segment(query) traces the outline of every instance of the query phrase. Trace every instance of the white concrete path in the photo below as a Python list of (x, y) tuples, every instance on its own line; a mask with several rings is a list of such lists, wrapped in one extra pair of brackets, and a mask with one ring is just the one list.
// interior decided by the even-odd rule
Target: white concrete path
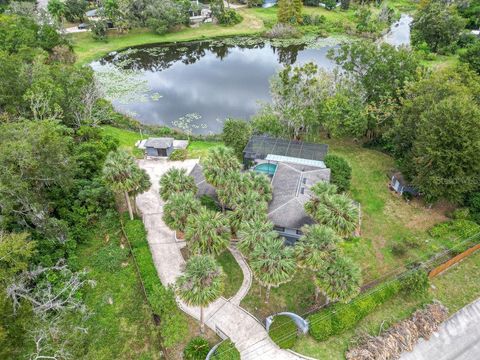
[[(251, 276), (248, 266), (237, 250), (231, 249), (233, 254), (244, 272), (244, 281), (241, 288), (237, 294), (229, 300), (222, 297), (210, 305), (205, 311), (206, 325), (224, 337), (229, 337), (240, 352), (242, 360), (276, 360), (305, 359), (300, 356), (278, 348), (270, 339), (263, 325), (254, 317), (238, 305), (247, 293), (251, 283)], [(185, 263), (180, 251), (184, 244), (175, 240), (174, 233), (162, 221), (163, 203), (159, 195), (159, 179), (169, 169), (173, 167), (184, 168), (190, 171), (198, 160), (189, 160), (182, 162), (172, 162), (164, 160), (139, 160), (140, 167), (146, 170), (150, 177), (153, 186), (149, 191), (137, 197), (137, 205), (142, 213), (147, 233), (147, 237), (157, 271), (163, 285), (173, 284), (178, 276), (182, 275), (182, 270)], [(199, 308), (188, 306), (178, 300), (180, 308), (184, 311), (198, 320), (200, 316)]]
[(480, 359), (480, 298), (476, 301), (465, 307), (460, 310), (440, 326), (439, 331), (433, 334), (428, 341), (421, 339), (412, 352), (402, 354), (401, 360), (471, 360)]

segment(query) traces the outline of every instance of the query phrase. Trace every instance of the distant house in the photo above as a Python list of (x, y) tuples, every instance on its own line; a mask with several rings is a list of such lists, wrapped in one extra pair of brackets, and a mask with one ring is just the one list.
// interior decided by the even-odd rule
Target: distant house
[[(307, 143), (264, 136), (252, 136), (244, 151), (244, 162), (248, 171), (257, 171), (270, 177), (273, 190), (272, 199), (268, 207), (268, 217), (273, 224), (276, 231), (285, 238), (287, 243), (292, 244), (302, 235), (301, 228), (305, 225), (315, 223), (304, 211), (304, 205), (312, 196), (311, 187), (319, 181), (330, 181), (330, 169), (326, 168), (323, 160), (328, 150), (328, 145)], [(201, 165), (197, 164), (189, 174), (194, 178), (198, 188), (197, 197), (208, 196), (218, 201), (215, 188), (206, 182)]]
[(176, 149), (186, 149), (188, 145), (188, 140), (175, 140), (174, 138), (166, 137), (162, 137), (160, 138), (151, 138), (137, 142), (136, 146), (140, 149), (145, 150), (145, 155), (148, 157), (167, 157)]
[(391, 172), (389, 175), (390, 181), (390, 185), (389, 183), (390, 188), (399, 194), (402, 195), (405, 193), (411, 194), (413, 196), (418, 196), (419, 194), (418, 190), (417, 190), (405, 180), (404, 176), (399, 172)]

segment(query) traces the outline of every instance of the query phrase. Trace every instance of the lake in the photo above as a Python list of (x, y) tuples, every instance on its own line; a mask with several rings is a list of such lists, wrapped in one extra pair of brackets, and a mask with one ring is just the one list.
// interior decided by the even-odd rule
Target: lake
[[(331, 39), (319, 39), (308, 44), (294, 45), (282, 45), (277, 42), (264, 42), (258, 39), (224, 39), (220, 40), (175, 44), (141, 46), (110, 54), (104, 58), (91, 64), (105, 92), (105, 97), (110, 100), (118, 111), (132, 116), (144, 124), (163, 125), (175, 128), (187, 128), (195, 134), (205, 134), (220, 133), (226, 118), (241, 118), (247, 120), (259, 110), (261, 102), (270, 102), (269, 87), (269, 79), (281, 68), (287, 65), (297, 65), (312, 61), (322, 68), (333, 69), (335, 64), (327, 58), (328, 51), (338, 45), (339, 40)], [(386, 35), (384, 40), (395, 45), (399, 45), (405, 42), (405, 31), (410, 30), (403, 16), (399, 22), (393, 25), (391, 33)]]

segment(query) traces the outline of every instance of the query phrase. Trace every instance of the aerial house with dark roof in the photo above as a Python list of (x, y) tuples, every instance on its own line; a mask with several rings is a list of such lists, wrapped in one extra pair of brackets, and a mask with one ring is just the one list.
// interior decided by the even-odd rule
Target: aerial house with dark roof
[[(273, 190), (272, 199), (268, 207), (268, 217), (274, 225), (276, 230), (285, 238), (287, 243), (292, 244), (302, 235), (301, 228), (305, 225), (315, 223), (304, 211), (304, 206), (312, 194), (311, 187), (320, 181), (330, 181), (330, 171), (323, 161), (328, 151), (328, 145), (306, 143), (298, 141), (273, 138), (266, 136), (252, 136), (244, 151), (244, 164), (247, 171), (256, 171), (265, 174), (270, 177)], [(198, 189), (197, 196), (201, 197), (205, 195), (211, 197), (217, 201), (216, 191), (214, 187), (206, 182), (201, 165), (197, 164), (189, 175), (194, 177)]]

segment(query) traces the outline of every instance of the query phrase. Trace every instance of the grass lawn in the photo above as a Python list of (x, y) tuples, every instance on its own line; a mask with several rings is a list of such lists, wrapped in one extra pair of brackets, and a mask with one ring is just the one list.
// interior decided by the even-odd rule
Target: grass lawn
[[(139, 140), (148, 138), (148, 135), (142, 135), (138, 132), (130, 130), (122, 129), (111, 126), (102, 126), (103, 134), (111, 136), (119, 141), (119, 145), (121, 149), (132, 151), (134, 155), (141, 158), (143, 155), (141, 151), (135, 147), (135, 143)], [(221, 145), (221, 142), (214, 141), (192, 140), (189, 145), (187, 149), (189, 158), (201, 158), (205, 156), (210, 148)]]
[(471, 281), (473, 277), (480, 273), (480, 251), (476, 253), (432, 280), (429, 294), (423, 299), (413, 299), (399, 295), (382, 305), (373, 313), (369, 315), (361, 321), (356, 329), (331, 338), (322, 342), (317, 341), (308, 335), (300, 338), (293, 349), (298, 352), (319, 359), (345, 359), (344, 353), (355, 339), (356, 334), (363, 331), (376, 336), (382, 328), (385, 329), (394, 323), (406, 318), (424, 303), (434, 299), (438, 300), (448, 307), (451, 315), (480, 296), (480, 281)]
[(224, 271), (227, 276), (227, 280), (225, 284), (223, 295), (227, 299), (232, 297), (236, 294), (240, 287), (243, 281), (243, 273), (240, 267), (229, 250), (225, 251), (217, 257), (217, 261), (222, 267)]
[(86, 324), (88, 331), (81, 340), (76, 358), (93, 359), (161, 359), (160, 335), (154, 325), (151, 312), (143, 296), (140, 283), (134, 268), (133, 259), (129, 256), (120, 234), (119, 216), (115, 213), (104, 217), (98, 225), (90, 230), (90, 237), (78, 247), (76, 265), (81, 269), (85, 268), (89, 271), (88, 277), (96, 281), (95, 287), (84, 290), (86, 305), (92, 313)]
[(179, 31), (162, 35), (157, 35), (147, 29), (136, 29), (124, 34), (120, 34), (113, 31), (109, 33), (107, 41), (98, 41), (93, 39), (90, 32), (76, 33), (69, 35), (69, 39), (72, 41), (75, 52), (77, 56), (77, 63), (81, 65), (88, 63), (105, 55), (110, 52), (137, 45), (157, 43), (193, 41), (218, 37), (234, 36), (253, 35), (263, 32), (265, 29), (263, 22), (246, 9), (240, 9), (239, 12), (244, 19), (241, 23), (234, 26), (228, 27), (211, 24), (204, 24), (195, 28), (185, 28)]

